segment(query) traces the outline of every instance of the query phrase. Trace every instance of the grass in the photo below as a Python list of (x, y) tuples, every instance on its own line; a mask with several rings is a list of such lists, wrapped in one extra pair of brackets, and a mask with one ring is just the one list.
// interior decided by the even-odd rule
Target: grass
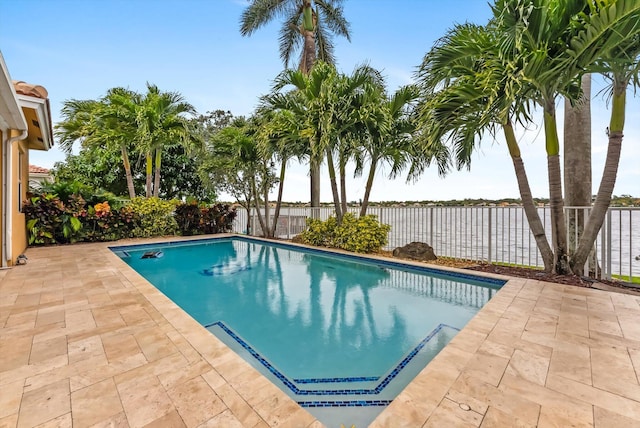
[(640, 285), (640, 277), (635, 276), (621, 275), (612, 275), (612, 278), (626, 282), (627, 282)]

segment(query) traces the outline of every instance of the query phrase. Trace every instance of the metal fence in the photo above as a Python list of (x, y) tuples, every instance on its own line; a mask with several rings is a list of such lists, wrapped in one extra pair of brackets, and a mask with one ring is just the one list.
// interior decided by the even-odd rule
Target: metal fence
[[(367, 213), (377, 215), (381, 222), (391, 225), (388, 243), (384, 249), (390, 250), (414, 241), (426, 242), (434, 248), (435, 253), (439, 256), (507, 264), (542, 267), (543, 263), (522, 207), (518, 206), (496, 207), (422, 207), (370, 207)], [(588, 268), (604, 278), (620, 277), (629, 280), (640, 277), (640, 208), (610, 208), (602, 228), (598, 235)], [(280, 238), (289, 239), (303, 231), (307, 216), (325, 220), (334, 213), (332, 208), (285, 208), (281, 211), (275, 235)], [(570, 245), (574, 241), (572, 233), (578, 233), (591, 207), (570, 207), (565, 210)], [(234, 232), (255, 235), (263, 235), (254, 210), (251, 214), (247, 230), (247, 211), (239, 211), (234, 226)], [(550, 208), (539, 207), (538, 212), (545, 228), (548, 239), (551, 243)], [(357, 215), (359, 208), (350, 208)]]

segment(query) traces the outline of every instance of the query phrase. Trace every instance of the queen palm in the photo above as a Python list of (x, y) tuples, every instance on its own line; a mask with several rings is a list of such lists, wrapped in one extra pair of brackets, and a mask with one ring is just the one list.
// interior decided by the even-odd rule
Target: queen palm
[[(283, 18), (280, 34), (280, 56), (287, 69), (293, 56), (298, 50), (300, 53), (299, 70), (305, 74), (309, 73), (318, 59), (331, 64), (335, 63), (334, 50), (331, 34), (342, 36), (350, 40), (349, 25), (343, 15), (342, 0), (253, 0), (242, 14), (240, 31), (243, 36), (249, 36), (261, 27), (267, 24), (276, 18)], [(322, 159), (310, 158), (311, 202), (312, 207), (319, 207), (320, 198), (319, 167)]]

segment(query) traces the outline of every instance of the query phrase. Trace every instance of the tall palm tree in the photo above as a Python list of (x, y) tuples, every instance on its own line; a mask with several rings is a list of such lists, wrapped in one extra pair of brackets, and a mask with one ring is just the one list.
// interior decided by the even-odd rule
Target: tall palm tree
[[(298, 134), (309, 141), (307, 154), (312, 159), (326, 159), (336, 215), (339, 222), (344, 212), (338, 185), (338, 175), (334, 158), (338, 155), (338, 171), (345, 162), (346, 157), (351, 151), (346, 149), (344, 145), (350, 143), (358, 117), (355, 113), (357, 99), (367, 92), (367, 86), (376, 87), (382, 84), (380, 73), (367, 65), (361, 65), (349, 76), (339, 74), (332, 65), (319, 61), (308, 76), (299, 71), (286, 70), (276, 78), (273, 92), (263, 98), (263, 105), (268, 108), (288, 111), (297, 118), (301, 127)], [(280, 92), (291, 85), (295, 90), (288, 92)]]
[[(185, 101), (183, 96), (176, 92), (163, 92), (155, 85), (147, 83), (147, 92), (140, 103), (137, 116), (138, 128), (137, 137), (146, 154), (146, 194), (148, 198), (152, 195), (158, 198), (160, 185), (162, 152), (165, 147), (178, 144), (186, 144), (187, 140), (194, 138), (186, 115), (195, 113), (194, 107)], [(155, 172), (152, 168), (155, 163)]]
[(514, 78), (514, 67), (504, 60), (498, 49), (498, 33), (494, 26), (457, 25), (441, 38), (423, 60), (417, 75), (418, 81), (423, 93), (423, 99), (418, 109), (419, 113), (414, 162), (410, 171), (411, 176), (419, 175), (434, 160), (438, 165), (440, 174), (444, 174), (450, 168), (449, 159), (452, 155), (457, 168), (469, 167), (473, 151), (486, 133), (494, 134), (502, 130), (513, 165), (525, 214), (547, 271), (553, 269), (553, 252), (546, 238), (545, 231), (534, 202), (528, 181), (525, 167), (513, 127), (513, 122), (526, 122), (530, 120), (529, 107), (526, 101), (527, 89), (519, 80)]
[[(597, 195), (575, 253), (571, 261), (571, 267), (574, 273), (582, 275), (584, 266), (600, 229), (604, 221), (616, 180), (622, 144), (626, 106), (626, 93), (629, 85), (640, 89), (640, 2), (633, 0), (606, 0), (588, 19), (585, 30), (572, 40), (570, 58), (583, 64), (587, 71), (603, 73), (610, 82), (610, 92), (612, 109), (608, 132), (609, 141), (605, 165)], [(603, 34), (599, 44), (595, 46), (589, 34)]]
[[(582, 244), (576, 253), (584, 256), (584, 260), (570, 260), (567, 244), (559, 157), (560, 147), (557, 131), (555, 112), (555, 100), (560, 94), (576, 100), (580, 95), (580, 79), (584, 72), (601, 62), (607, 65), (614, 76), (619, 72), (622, 79), (617, 81), (626, 89), (630, 77), (625, 72), (631, 69), (631, 77), (638, 66), (628, 65), (637, 62), (637, 47), (640, 22), (640, 3), (636, 0), (606, 0), (595, 2), (576, 0), (498, 0), (494, 8), (494, 20), (503, 37), (500, 44), (502, 53), (508, 56), (516, 66), (521, 78), (534, 88), (531, 98), (543, 109), (548, 169), (552, 230), (554, 249), (554, 268), (557, 273), (571, 273), (578, 262), (584, 263), (589, 252)], [(601, 186), (602, 197), (598, 209), (607, 209), (613, 187), (612, 182), (604, 183), (604, 179), (613, 177), (614, 184), (618, 164), (612, 153), (611, 175), (607, 174), (606, 167)], [(621, 123), (614, 123), (616, 131), (610, 138), (609, 150), (616, 150), (616, 139), (622, 140)], [(596, 222), (589, 232), (582, 235), (594, 237), (602, 223), (595, 228)]]
[[(497, 38), (486, 47), (486, 55), (473, 55), (466, 51), (469, 44), (454, 44), (448, 53), (459, 57), (459, 74), (451, 75), (455, 62), (435, 62), (436, 67), (422, 67), (424, 73), (445, 73), (434, 82), (449, 85), (445, 91), (436, 92), (437, 85), (426, 85), (428, 91), (434, 92), (422, 119), (432, 127), (426, 127), (427, 145), (440, 145), (442, 136), (453, 141), (455, 148), (473, 147), (471, 138), (477, 135), (473, 128), (481, 129), (497, 117), (504, 130), (508, 146), (516, 168), (520, 156), (511, 125), (512, 119), (529, 122), (528, 110), (532, 101), (543, 109), (552, 220), (553, 255), (552, 268), (557, 273), (579, 272), (578, 264), (583, 265), (601, 224), (588, 222), (573, 261), (567, 250), (559, 156), (560, 147), (555, 118), (555, 100), (560, 94), (576, 100), (580, 95), (580, 78), (585, 71), (595, 71), (599, 62), (601, 71), (615, 63), (618, 67), (613, 74), (615, 88), (618, 83), (625, 88), (632, 77), (637, 75), (637, 51), (640, 2), (632, 0), (605, 0), (596, 4), (582, 1), (538, 0), (498, 0), (493, 8), (494, 16), (487, 28)], [(592, 210), (603, 218), (613, 186), (621, 136), (620, 110), (614, 104), (611, 129), (620, 130), (610, 138), (611, 163), (603, 178), (600, 211)], [(457, 159), (467, 163), (470, 151), (456, 152)], [(539, 247), (546, 241), (531, 227)], [(520, 179), (527, 176), (517, 174), (522, 194), (524, 183)], [(497, 58), (497, 67), (492, 67), (487, 62)], [(540, 249), (548, 269), (547, 255)], [(620, 102), (625, 91), (618, 91)], [(477, 41), (477, 34), (468, 40)], [(566, 40), (571, 40), (571, 45), (567, 47)], [(498, 102), (503, 97), (508, 103)], [(441, 137), (432, 139), (433, 134)], [(466, 124), (474, 124), (470, 129)]]
[[(410, 159), (411, 147), (414, 141), (413, 136), (416, 126), (411, 106), (418, 99), (419, 93), (418, 88), (412, 84), (400, 88), (389, 98), (383, 91), (381, 100), (374, 96), (374, 102), (378, 103), (379, 109), (373, 108), (362, 108), (367, 106), (367, 102), (355, 106), (358, 117), (356, 123), (363, 124), (366, 129), (366, 135), (360, 140), (369, 163), (369, 168), (359, 216), (366, 215), (375, 176), (381, 163), (386, 161), (391, 167), (389, 178), (395, 178), (401, 173)], [(373, 86), (367, 85), (367, 89)], [(381, 113), (376, 114), (376, 110)], [(363, 165), (360, 161), (359, 166)]]
[[(564, 185), (564, 202), (567, 207), (587, 207), (591, 205), (592, 195), (591, 141), (591, 74), (586, 73), (581, 78), (582, 97), (576, 102), (566, 99), (564, 103), (564, 151), (563, 171)], [(577, 247), (579, 238), (584, 228), (586, 213), (573, 208), (567, 211), (567, 217), (568, 249), (570, 256), (574, 253)]]
[(56, 136), (59, 140), (62, 149), (67, 153), (71, 153), (73, 145), (76, 141), (88, 146), (117, 146), (121, 153), (130, 198), (135, 198), (135, 191), (132, 172), (128, 154), (128, 145), (135, 140), (137, 129), (137, 117), (136, 108), (140, 100), (139, 94), (124, 88), (111, 88), (106, 95), (98, 100), (68, 100), (63, 103), (62, 114), (63, 120), (56, 125)]
[[(285, 68), (288, 68), (292, 57), (296, 51), (300, 51), (299, 70), (305, 74), (309, 73), (318, 59), (331, 64), (335, 63), (334, 50), (331, 34), (346, 37), (350, 42), (349, 24), (343, 16), (342, 0), (252, 0), (250, 4), (242, 14), (240, 31), (243, 36), (249, 36), (261, 27), (267, 24), (276, 18), (283, 18), (280, 34), (280, 56), (284, 63)], [(316, 158), (310, 158), (310, 183), (311, 203), (312, 207), (320, 207), (320, 191), (319, 170), (321, 161)]]

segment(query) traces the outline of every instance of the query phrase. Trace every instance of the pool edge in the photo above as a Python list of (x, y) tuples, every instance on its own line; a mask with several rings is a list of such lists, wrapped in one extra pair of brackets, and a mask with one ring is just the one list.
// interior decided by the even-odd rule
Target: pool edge
[[(493, 297), (433, 359), (416, 376), (372, 423), (369, 427), (390, 427), (397, 426), (407, 412), (406, 406), (410, 407), (412, 415), (423, 414), (425, 423), (447, 393), (488, 333), (480, 336), (475, 330), (491, 330), (511, 303), (524, 284), (525, 280), (481, 272), (474, 272), (472, 276), (494, 279), (505, 281)], [(149, 302), (160, 311), (167, 319), (211, 365), (214, 369), (218, 370), (216, 360), (220, 360), (219, 356), (207, 354), (206, 350), (199, 349), (207, 339), (216, 344), (216, 350), (221, 344), (225, 349), (224, 355), (225, 363), (230, 357), (238, 364), (245, 366), (243, 370), (255, 372), (256, 377), (264, 379), (275, 389), (271, 392), (277, 396), (276, 400), (288, 400), (315, 420), (311, 423), (303, 426), (323, 426), (320, 422), (279, 388), (240, 357), (172, 301), (134, 270), (115, 253), (112, 248), (139, 245), (165, 244), (174, 241), (207, 241), (233, 238), (269, 244), (315, 250), (328, 254), (336, 254), (385, 262), (390, 262), (390, 258), (378, 255), (356, 255), (345, 251), (327, 248), (320, 249), (300, 244), (234, 234), (222, 234), (193, 237), (168, 237), (152, 239), (117, 241), (118, 245), (107, 244), (105, 248), (112, 257), (124, 266), (128, 272), (136, 277), (132, 282)], [(424, 263), (405, 260), (397, 261), (392, 262), (423, 269)], [(431, 269), (460, 274), (469, 275), (465, 270), (454, 268), (438, 268)], [(178, 322), (172, 322), (162, 310), (169, 304), (174, 308), (170, 316)], [(413, 399), (430, 393), (432, 400)], [(238, 392), (249, 405), (251, 398)], [(226, 382), (234, 389), (233, 378)]]

